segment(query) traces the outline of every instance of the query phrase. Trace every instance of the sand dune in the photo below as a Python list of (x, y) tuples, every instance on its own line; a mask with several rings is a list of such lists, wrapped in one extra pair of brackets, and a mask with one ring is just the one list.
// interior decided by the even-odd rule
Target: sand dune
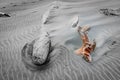
[[(119, 8), (120, 2), (120, 1), (116, 0), (93, 0), (89, 1), (87, 0), (83, 0), (85, 1), (73, 2), (66, 2), (58, 1), (52, 2), (48, 4), (46, 0), (46, 3), (32, 7), (11, 12), (11, 17), (7, 18), (0, 18), (0, 80), (99, 80), (119, 80), (120, 78), (120, 56), (119, 52), (120, 47), (120, 43), (119, 38), (120, 40), (119, 32), (120, 30), (119, 25), (120, 17), (116, 16), (106, 16), (100, 13), (98, 9), (105, 8)], [(49, 33), (52, 40), (52, 44), (56, 44), (55, 49), (52, 53), (50, 57), (50, 63), (44, 66), (46, 68), (36, 71), (30, 71), (25, 65), (22, 61), (21, 51), (26, 43), (28, 43), (38, 38), (41, 33), (42, 28), (43, 28)], [(97, 46), (95, 50), (92, 55), (93, 57), (93, 62), (91, 63), (86, 62), (82, 57), (75, 54), (74, 51), (75, 50), (81, 46), (81, 41), (79, 36), (77, 32), (77, 27), (72, 27), (76, 25), (85, 26), (90, 26), (91, 28), (88, 34), (89, 34), (90, 38), (96, 40)], [(10, 11), (7, 9), (5, 10), (1, 9), (4, 11)]]

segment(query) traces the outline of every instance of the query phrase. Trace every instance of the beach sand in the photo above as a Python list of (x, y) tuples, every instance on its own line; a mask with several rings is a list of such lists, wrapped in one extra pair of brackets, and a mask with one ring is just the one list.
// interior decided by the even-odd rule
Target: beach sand
[[(21, 0), (1, 0), (0, 3), (0, 12), (4, 12), (9, 14), (12, 17), (0, 17), (0, 80), (119, 80), (120, 78), (120, 53), (119, 55), (120, 49), (120, 21), (120, 16), (104, 16), (106, 15), (100, 13), (99, 10), (105, 8), (120, 8), (120, 1), (118, 0), (74, 0), (76, 1), (72, 0), (71, 1), (67, 0), (56, 1), (52, 0)], [(55, 58), (51, 64), (47, 65), (48, 67), (44, 70), (40, 70), (33, 72), (26, 68), (24, 64), (21, 59), (21, 51), (23, 47), (26, 43), (30, 42), (37, 38), (38, 38), (41, 33), (41, 28), (43, 27), (49, 33), (51, 38), (53, 42), (51, 43), (57, 44), (65, 46), (59, 48), (64, 51), (62, 52), (56, 52), (59, 56)], [(76, 20), (76, 21), (79, 20), (77, 25), (84, 26), (90, 26), (91, 28), (88, 34), (91, 40), (95, 39), (95, 40), (97, 44), (96, 48), (92, 55), (93, 59), (93, 62), (91, 63), (86, 62), (81, 56), (75, 54), (74, 51), (79, 48), (80, 48), (81, 44), (81, 40), (79, 35), (77, 32), (77, 27), (72, 27), (72, 23)], [(115, 45), (112, 43), (115, 42)]]

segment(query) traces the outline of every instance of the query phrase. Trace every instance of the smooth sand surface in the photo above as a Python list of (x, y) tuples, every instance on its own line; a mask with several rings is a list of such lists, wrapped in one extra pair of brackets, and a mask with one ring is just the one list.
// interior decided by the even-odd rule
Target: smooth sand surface
[[(7, 18), (4, 18), (0, 17), (0, 80), (119, 80), (120, 78), (120, 35), (119, 37), (120, 31), (120, 17), (118, 16), (106, 16), (100, 13), (98, 9), (105, 8), (120, 8), (120, 1), (118, 0), (86, 0), (75, 2), (73, 1), (67, 2), (67, 0), (65, 2), (61, 1), (51, 1), (47, 2), (47, 0), (44, 1), (44, 0), (38, 3), (29, 3), (24, 5), (18, 6), (14, 5), (14, 7), (13, 8), (13, 4), (18, 4), (20, 5), (21, 2), (15, 2), (14, 0), (10, 0), (16, 3), (10, 4), (12, 2), (2, 2), (0, 5), (1, 6), (0, 10), (3, 12), (10, 13), (11, 17)], [(53, 62), (51, 62), (45, 70), (41, 70), (36, 72), (33, 72), (26, 68), (24, 64), (21, 59), (21, 51), (26, 42), (30, 42), (40, 36), (41, 31), (41, 27), (44, 27), (45, 30), (50, 33), (51, 38), (54, 44), (64, 45), (62, 46), (57, 47), (58, 51), (53, 52), (59, 56), (55, 57), (52, 58), (54, 58)], [(81, 41), (79, 36), (77, 32), (77, 27), (72, 27), (72, 25), (75, 20), (79, 20), (78, 25), (83, 26), (90, 26), (91, 28), (87, 35), (89, 35), (91, 40), (95, 39), (97, 44), (95, 51), (92, 55), (93, 57), (93, 62), (91, 63), (86, 62), (82, 57), (75, 54), (74, 50), (78, 49), (81, 45)]]

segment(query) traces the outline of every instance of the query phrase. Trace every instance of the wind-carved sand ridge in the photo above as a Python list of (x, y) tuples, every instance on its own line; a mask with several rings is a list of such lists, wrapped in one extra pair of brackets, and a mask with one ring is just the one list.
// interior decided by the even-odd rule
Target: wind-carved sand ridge
[[(51, 46), (51, 40), (49, 34), (44, 28), (44, 23), (45, 25), (47, 21), (48, 22), (51, 17), (52, 13), (51, 15), (53, 9), (56, 8), (60, 7), (54, 3), (56, 3), (55, 1), (53, 4), (52, 2), (52, 7), (50, 7), (50, 11), (49, 9), (43, 16), (42, 19), (42, 23), (41, 27), (42, 25), (41, 33), (39, 37), (40, 38), (38, 38), (34, 40), (30, 43), (26, 43), (22, 50), (22, 59), (23, 57), (22, 61), (25, 63), (25, 67), (26, 65), (28, 69), (29, 65), (32, 69), (33, 66), (33, 69), (39, 69), (40, 67), (41, 71), (44, 67), (46, 67), (42, 65), (45, 65), (52, 59), (49, 59), (51, 54), (49, 53), (53, 52), (54, 54), (54, 51), (53, 50), (57, 48), (53, 46)], [(41, 69), (41, 65), (42, 67), (42, 69)]]
[[(19, 14), (21, 16), (17, 16), (14, 18), (1, 20), (2, 23), (0, 28), (2, 28), (0, 36), (1, 36), (0, 41), (0, 79), (3, 80), (99, 80), (119, 80), (120, 78), (120, 68), (119, 39), (120, 39), (119, 32), (120, 30), (119, 25), (120, 18), (116, 17), (105, 17), (103, 14), (101, 15), (98, 10), (101, 9), (101, 6), (104, 7), (108, 6), (113, 7), (118, 7), (119, 4), (120, 6), (120, 1), (104, 1), (92, 0), (92, 2), (88, 1), (73, 3), (64, 2), (60, 3), (60, 8), (55, 9), (53, 12), (57, 12), (52, 14), (49, 13), (49, 19), (45, 18), (44, 20), (40, 22), (41, 18), (41, 11), (29, 14), (26, 14), (26, 16)], [(92, 54), (93, 60), (91, 63), (86, 62), (82, 57), (75, 54), (74, 51), (75, 50), (81, 46), (81, 41), (76, 29), (78, 25), (82, 26), (87, 25), (91, 27), (91, 28), (88, 35), (91, 39), (95, 39), (97, 44), (95, 50)], [(32, 60), (33, 55), (39, 57)], [(12, 28), (6, 31), (7, 27)], [(55, 17), (50, 18), (50, 16), (54, 16), (55, 13)], [(13, 21), (17, 22), (15, 26)], [(11, 34), (7, 34), (8, 31)], [(42, 53), (39, 53), (39, 49)], [(51, 43), (51, 48), (50, 46), (50, 41)], [(23, 23), (23, 25), (19, 24)], [(41, 59), (39, 58), (43, 58), (43, 60)], [(48, 31), (49, 35), (47, 33)], [(70, 6), (71, 8), (68, 7)], [(7, 24), (10, 23), (9, 25)], [(48, 45), (43, 45), (46, 44)], [(24, 53), (26, 54), (21, 54)], [(43, 55), (42, 57), (40, 56)], [(27, 61), (29, 62), (24, 62)]]
[(54, 19), (54, 16), (58, 16), (55, 14), (58, 12), (61, 2), (56, 1), (52, 3), (51, 3), (50, 7), (48, 9), (44, 14), (42, 17), (42, 24), (45, 24), (49, 22), (49, 19), (50, 21), (53, 17)]

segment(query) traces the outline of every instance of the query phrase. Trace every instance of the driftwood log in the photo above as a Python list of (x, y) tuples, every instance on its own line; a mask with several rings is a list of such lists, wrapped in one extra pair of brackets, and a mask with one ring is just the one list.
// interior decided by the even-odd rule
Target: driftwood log
[(22, 50), (22, 60), (28, 68), (31, 64), (32, 68), (34, 65), (34, 68), (32, 69), (39, 68), (39, 66), (43, 65), (47, 63), (49, 54), (52, 50), (51, 41), (48, 33), (46, 32), (42, 33), (39, 37), (39, 38), (36, 39), (29, 43), (26, 43)]
[(10, 17), (10, 15), (2, 12), (0, 12), (0, 17)]
[(120, 16), (120, 8), (116, 9), (111, 9), (105, 8), (107, 9), (102, 9), (98, 10), (101, 11), (99, 12), (107, 16)]

